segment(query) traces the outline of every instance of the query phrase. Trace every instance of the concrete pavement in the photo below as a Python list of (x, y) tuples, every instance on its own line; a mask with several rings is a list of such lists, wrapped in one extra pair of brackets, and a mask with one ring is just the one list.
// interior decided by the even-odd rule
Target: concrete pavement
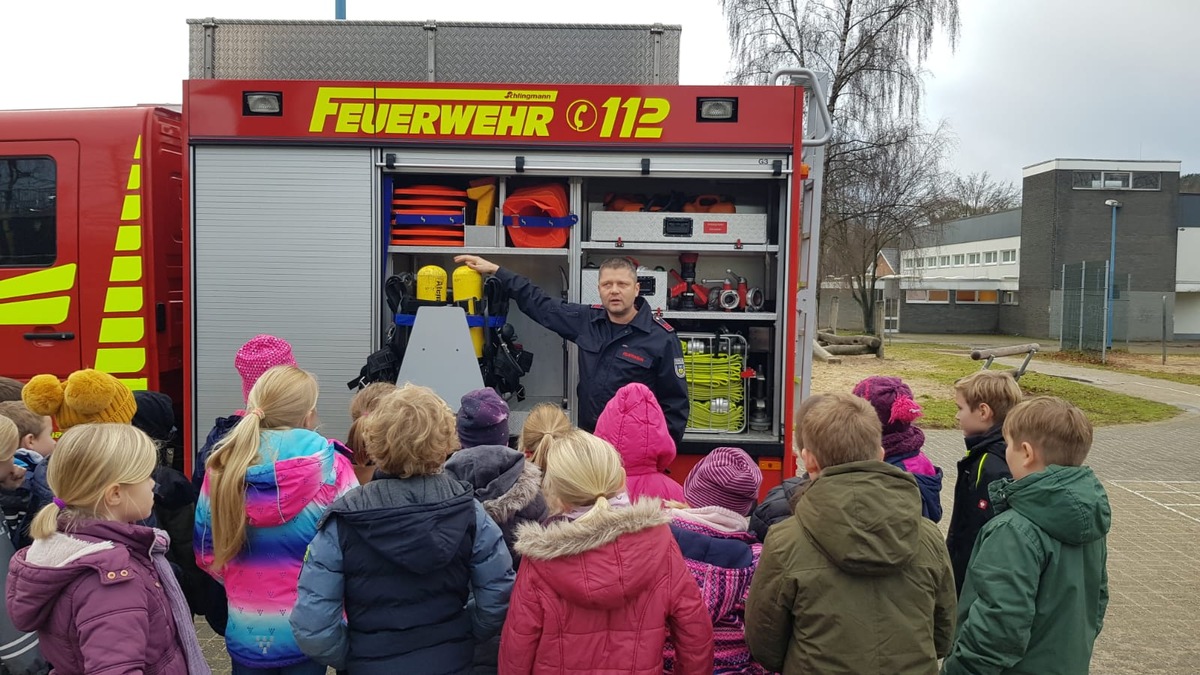
[[(1107, 390), (1172, 405), (1190, 412), (1200, 412), (1200, 386), (1191, 385), (1110, 370), (1071, 365), (1035, 356), (1026, 370), (1053, 376), (1066, 378), (1085, 383)], [(1019, 357), (996, 358), (996, 362), (1018, 368), (1024, 359)]]
[[(1108, 491), (1114, 522), (1108, 538), (1109, 555), (1110, 601), (1104, 627), (1096, 646), (1091, 672), (1100, 675), (1193, 675), (1200, 672), (1200, 644), (1194, 639), (1200, 625), (1196, 607), (1200, 606), (1200, 414), (1186, 413), (1173, 420), (1154, 424), (1097, 428), (1089, 462)], [(955, 475), (954, 466), (963, 453), (962, 434), (953, 430), (927, 431), (926, 453), (947, 472), (942, 494), (947, 515), (942, 528), (947, 525)]]

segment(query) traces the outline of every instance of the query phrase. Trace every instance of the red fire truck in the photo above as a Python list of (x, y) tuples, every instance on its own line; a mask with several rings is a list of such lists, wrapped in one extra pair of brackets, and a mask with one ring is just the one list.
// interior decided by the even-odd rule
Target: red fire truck
[[(556, 27), (203, 21), (192, 24), (192, 78), (183, 84), (183, 120), (164, 109), (1, 114), (0, 171), (0, 233), (40, 233), (33, 243), (0, 252), (0, 373), (21, 377), (91, 366), (117, 373), (130, 385), (181, 393), (186, 441), (195, 447), (213, 420), (242, 406), (232, 355), (243, 341), (262, 332), (291, 340), (299, 362), (321, 378), (325, 433), (344, 434), (348, 380), (408, 317), (390, 302), (390, 291), (430, 267), (452, 272), (456, 253), (480, 254), (531, 278), (552, 296), (574, 302), (594, 302), (596, 264), (614, 255), (636, 259), (643, 298), (680, 335), (692, 414), (674, 470), (681, 476), (712, 446), (738, 445), (756, 457), (771, 486), (796, 469), (790, 446), (793, 410), (807, 390), (814, 330), (820, 170), (828, 125), (814, 73), (782, 70), (769, 86), (678, 86), (678, 27)], [(511, 401), (514, 434), (533, 404), (552, 401), (575, 415), (578, 348), (526, 318), (513, 306), (505, 318), (534, 360)], [(487, 40), (528, 46), (515, 61), (488, 56)], [(545, 213), (520, 210), (530, 193), (563, 195)], [(27, 119), (29, 126), (18, 132), (8, 119)], [(397, 40), (407, 30), (422, 40)]]
[(183, 365), (182, 159), (184, 150), (180, 112), (162, 107), (145, 106), (113, 109), (0, 111), (0, 374), (21, 379), (48, 372), (64, 376), (79, 368), (94, 367), (114, 374), (132, 388), (162, 390), (182, 400)]

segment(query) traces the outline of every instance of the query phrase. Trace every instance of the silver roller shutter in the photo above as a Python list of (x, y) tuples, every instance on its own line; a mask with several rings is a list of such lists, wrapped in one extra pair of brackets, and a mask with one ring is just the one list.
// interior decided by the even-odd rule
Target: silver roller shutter
[(358, 373), (372, 347), (378, 272), (380, 243), (373, 224), (374, 166), (369, 148), (195, 147), (192, 174), (193, 215), (192, 219), (195, 435), (198, 449), (215, 418), (243, 408), (240, 380), (232, 364), (237, 348), (251, 337), (264, 332), (290, 340), (299, 364), (320, 379), (321, 433), (344, 440), (349, 423), (348, 404), (351, 394), (344, 383)]

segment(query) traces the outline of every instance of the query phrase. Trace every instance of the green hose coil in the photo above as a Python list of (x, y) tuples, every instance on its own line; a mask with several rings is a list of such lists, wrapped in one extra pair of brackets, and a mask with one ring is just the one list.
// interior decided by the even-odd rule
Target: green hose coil
[(714, 431), (718, 430), (736, 432), (744, 429), (745, 413), (743, 403), (745, 399), (745, 382), (742, 377), (744, 366), (741, 354), (684, 353), (683, 361), (690, 403), (689, 428)]

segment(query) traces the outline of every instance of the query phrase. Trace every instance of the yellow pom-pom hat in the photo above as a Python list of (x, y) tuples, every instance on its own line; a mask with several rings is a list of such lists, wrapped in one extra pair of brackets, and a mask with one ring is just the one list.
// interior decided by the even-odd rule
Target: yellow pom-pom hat
[(75, 371), (64, 382), (52, 375), (38, 375), (31, 379), (22, 389), (22, 399), (26, 406), (36, 414), (51, 416), (59, 429), (64, 431), (73, 426), (86, 423), (103, 422), (130, 424), (137, 408), (132, 392), (121, 382), (110, 374), (90, 369)]

